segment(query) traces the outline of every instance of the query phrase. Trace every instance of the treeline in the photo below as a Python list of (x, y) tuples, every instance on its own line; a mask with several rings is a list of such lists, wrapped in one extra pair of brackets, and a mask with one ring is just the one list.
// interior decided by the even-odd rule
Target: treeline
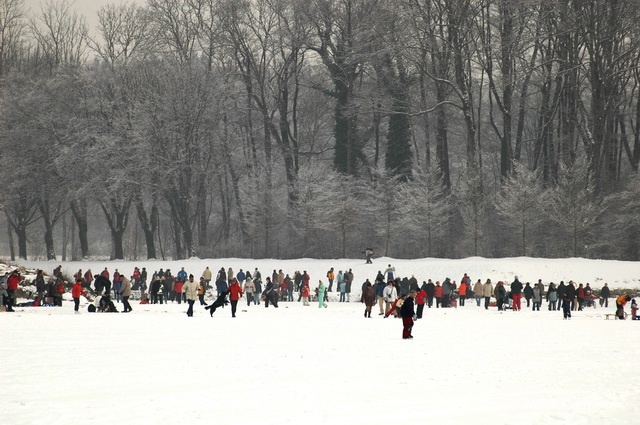
[(99, 10), (97, 30), (89, 31), (85, 21), (68, 1), (47, 1), (34, 13), (26, 13), (22, 0), (0, 0), (0, 161), (0, 200), (7, 224), (7, 244), (11, 257), (73, 258), (108, 255), (112, 258), (261, 257), (354, 257), (370, 246), (377, 254), (396, 257), (527, 256), (640, 259), (640, 11), (635, 0), (150, 0), (145, 5), (114, 3)]

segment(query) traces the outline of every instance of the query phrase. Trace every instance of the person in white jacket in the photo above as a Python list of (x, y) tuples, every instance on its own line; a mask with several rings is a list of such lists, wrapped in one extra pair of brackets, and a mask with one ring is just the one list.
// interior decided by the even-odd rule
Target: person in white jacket
[(493, 289), (494, 289), (490, 279), (487, 279), (487, 280), (483, 286), (483, 295), (485, 299), (485, 309), (488, 309), (490, 303), (490, 299), (493, 294)]
[(389, 311), (390, 308), (397, 298), (397, 291), (395, 287), (394, 286), (393, 281), (389, 280), (388, 284), (384, 289), (383, 293), (383, 297), (385, 302), (385, 311)]
[(193, 314), (193, 307), (196, 300), (197, 299), (198, 285), (194, 280), (194, 276), (191, 274), (188, 279), (185, 283), (183, 287), (183, 291), (185, 295), (187, 301), (189, 305), (189, 307), (187, 311), (187, 315), (192, 318)]
[(252, 277), (248, 277), (245, 281), (243, 287), (243, 292), (248, 295), (247, 296), (247, 306), (251, 306), (250, 305), (253, 300), (254, 295), (255, 297), (255, 288)]

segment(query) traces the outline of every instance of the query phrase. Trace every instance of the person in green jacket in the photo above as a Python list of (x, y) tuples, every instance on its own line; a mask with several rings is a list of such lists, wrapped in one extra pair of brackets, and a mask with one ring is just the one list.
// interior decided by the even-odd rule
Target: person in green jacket
[(325, 307), (326, 309), (327, 305), (324, 300), (325, 296), (325, 287), (322, 281), (320, 279), (318, 288), (318, 296), (319, 308)]

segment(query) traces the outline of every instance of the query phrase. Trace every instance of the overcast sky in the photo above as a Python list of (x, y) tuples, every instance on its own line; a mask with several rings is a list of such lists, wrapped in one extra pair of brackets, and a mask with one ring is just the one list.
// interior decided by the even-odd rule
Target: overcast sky
[[(146, 4), (146, 0), (69, 0), (72, 5), (80, 14), (85, 16), (89, 27), (90, 33), (94, 31), (97, 24), (97, 13), (105, 4), (137, 3), (142, 5)], [(40, 11), (40, 5), (47, 2), (44, 0), (23, 0), (26, 9), (36, 13)], [(62, 0), (53, 0), (54, 2), (61, 3), (64, 1)]]

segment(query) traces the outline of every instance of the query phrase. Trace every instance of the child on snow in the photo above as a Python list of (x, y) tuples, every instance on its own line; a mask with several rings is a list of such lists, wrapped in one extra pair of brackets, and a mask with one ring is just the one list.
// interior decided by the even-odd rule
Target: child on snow
[(632, 320), (640, 320), (640, 315), (639, 317), (637, 313), (638, 309), (638, 306), (635, 299), (632, 299), (631, 302), (631, 308), (632, 316)]

